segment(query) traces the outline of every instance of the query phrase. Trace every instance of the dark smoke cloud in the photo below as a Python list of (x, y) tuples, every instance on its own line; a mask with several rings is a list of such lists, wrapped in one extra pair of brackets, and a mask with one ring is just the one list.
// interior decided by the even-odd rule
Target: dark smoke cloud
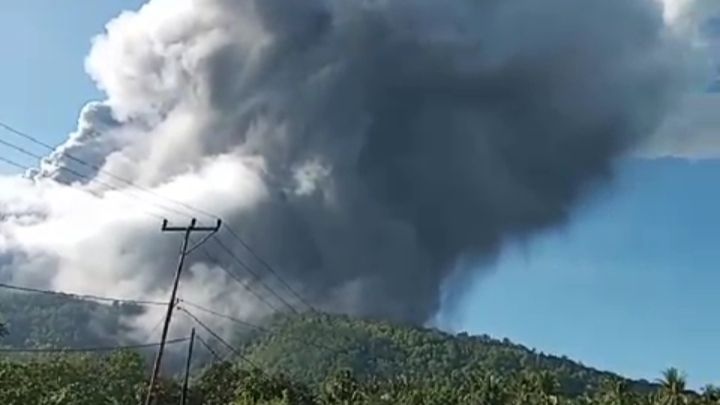
[[(127, 14), (109, 26), (107, 35), (98, 39), (88, 62), (89, 70), (109, 96), (99, 121), (107, 123), (97, 136), (77, 136), (68, 150), (106, 164), (105, 168), (161, 190), (194, 176), (212, 183), (204, 196), (188, 187), (176, 197), (217, 211), (247, 237), (250, 243), (315, 304), (325, 309), (423, 323), (439, 309), (440, 287), (456, 271), (456, 262), (492, 256), (505, 238), (519, 237), (563, 221), (579, 198), (610, 175), (613, 160), (654, 130), (672, 93), (673, 68), (661, 7), (652, 0), (455, 0), (443, 2), (424, 0), (304, 0), (238, 0), (174, 1), (153, 0), (137, 14)], [(222, 176), (247, 178), (246, 189), (213, 194), (213, 186), (225, 191)], [(137, 277), (134, 263), (119, 270), (120, 278), (150, 280), (155, 277)], [(136, 161), (132, 166), (115, 158), (117, 149)], [(211, 170), (220, 161), (241, 172)], [(70, 164), (61, 152), (48, 165)], [(133, 249), (150, 250), (147, 243)], [(142, 286), (151, 291), (157, 283)]]

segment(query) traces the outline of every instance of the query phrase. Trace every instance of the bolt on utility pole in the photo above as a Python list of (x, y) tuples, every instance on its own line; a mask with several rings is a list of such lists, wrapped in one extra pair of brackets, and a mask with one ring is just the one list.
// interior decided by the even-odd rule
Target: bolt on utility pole
[[(221, 223), (219, 218), (215, 227), (196, 227), (197, 221), (194, 217), (187, 227), (169, 227), (167, 219), (163, 220), (162, 229), (163, 232), (184, 232), (184, 237), (181, 252), (174, 280), (171, 296), (168, 305), (159, 348), (156, 357), (154, 364), (147, 395), (145, 405), (152, 405), (154, 398), (154, 391), (161, 364), (170, 323), (174, 309), (177, 303), (177, 291), (185, 259), (187, 255), (220, 229)], [(193, 247), (188, 250), (188, 243), (192, 232), (210, 232), (210, 234)]]
[(189, 377), (191, 365), (195, 335), (195, 328), (192, 328), (189, 342), (185, 370), (183, 385), (181, 394), (181, 398), (180, 405), (187, 405), (188, 387)]

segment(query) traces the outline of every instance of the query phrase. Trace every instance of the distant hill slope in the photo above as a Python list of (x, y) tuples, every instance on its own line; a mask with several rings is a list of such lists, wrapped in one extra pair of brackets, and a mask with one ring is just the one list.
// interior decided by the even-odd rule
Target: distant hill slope
[(33, 294), (0, 291), (0, 322), (6, 326), (8, 334), (0, 340), (1, 345), (16, 347), (54, 346), (60, 347), (97, 346), (118, 344), (118, 336), (126, 335), (129, 328), (121, 322), (123, 317), (142, 313), (143, 308), (132, 305), (108, 305), (78, 300), (68, 296)]
[[(597, 389), (608, 378), (620, 378), (618, 375), (593, 369), (566, 358), (543, 354), (506, 340), (500, 341), (486, 336), (452, 335), (436, 330), (397, 325), (384, 322), (354, 319), (344, 316), (316, 315), (278, 317), (269, 328), (272, 333), (256, 337), (254, 342), (245, 350), (249, 359), (269, 370), (287, 373), (292, 378), (310, 383), (318, 383), (338, 369), (351, 369), (357, 377), (384, 377), (402, 375), (424, 379), (431, 379), (436, 376), (450, 377), (476, 371), (490, 370), (501, 375), (508, 375), (523, 371), (549, 371), (558, 378), (562, 392), (572, 396)], [(654, 388), (648, 381), (628, 381), (634, 390), (644, 392)]]
[[(614, 374), (590, 368), (567, 358), (544, 354), (506, 340), (499, 340), (484, 336), (454, 335), (435, 330), (334, 315), (282, 315), (274, 318), (265, 326), (266, 332), (238, 335), (235, 343), (242, 346), (247, 357), (266, 371), (283, 373), (295, 380), (311, 384), (317, 384), (341, 369), (350, 369), (359, 378), (402, 376), (426, 380), (440, 377), (451, 378), (479, 371), (492, 371), (500, 375), (509, 375), (520, 372), (548, 371), (556, 376), (564, 393), (572, 396), (597, 389), (606, 378), (621, 378)], [(10, 333), (0, 340), (0, 345), (14, 347), (54, 346), (60, 347), (99, 346), (129, 342), (119, 337), (126, 336), (127, 330), (122, 321), (123, 317), (142, 313), (142, 308), (134, 306), (97, 304), (74, 299), (70, 296), (53, 296), (30, 294), (0, 293), (0, 322), (5, 323)], [(654, 388), (648, 381), (628, 381), (633, 389), (644, 392)]]

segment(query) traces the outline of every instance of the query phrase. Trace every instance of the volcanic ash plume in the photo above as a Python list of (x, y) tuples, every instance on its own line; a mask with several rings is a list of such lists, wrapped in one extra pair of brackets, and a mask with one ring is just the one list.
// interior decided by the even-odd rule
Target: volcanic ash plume
[[(609, 175), (612, 160), (656, 128), (671, 93), (673, 70), (662, 9), (655, 0), (302, 0), (152, 0), (138, 11), (123, 14), (108, 24), (106, 33), (96, 38), (86, 66), (108, 99), (85, 107), (76, 133), (43, 163), (33, 179), (1, 178), (3, 222), (0, 228), (0, 276), (19, 282), (75, 291), (164, 298), (177, 257), (178, 239), (159, 232), (159, 223), (136, 206), (184, 223), (188, 220), (149, 203), (160, 201), (105, 174), (110, 172), (163, 196), (220, 215), (303, 296), (319, 308), (421, 323), (438, 311), (440, 288), (450, 275), (457, 281), (456, 261), (491, 257), (504, 239), (522, 236), (563, 221), (578, 198)], [(263, 307), (216, 268), (233, 264), (213, 243), (207, 244), (220, 263), (214, 263), (195, 253), (181, 292), (203, 302), (234, 302), (226, 310), (250, 317)], [(267, 274), (227, 232), (219, 237), (262, 274)], [(269, 275), (265, 281), (288, 301), (300, 303)], [(79, 165), (71, 156), (102, 166), (103, 172)], [(93, 176), (93, 181), (78, 178), (63, 167)], [(249, 276), (245, 276), (260, 294), (269, 295)]]

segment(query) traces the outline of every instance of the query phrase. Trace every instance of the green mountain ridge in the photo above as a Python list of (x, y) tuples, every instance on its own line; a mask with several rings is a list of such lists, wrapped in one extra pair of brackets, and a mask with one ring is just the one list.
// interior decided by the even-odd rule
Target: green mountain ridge
[(505, 377), (522, 372), (551, 372), (559, 381), (561, 393), (574, 396), (598, 390), (606, 380), (624, 380), (633, 391), (649, 392), (658, 386), (645, 380), (630, 380), (611, 372), (598, 370), (563, 356), (551, 355), (513, 343), (507, 339), (499, 340), (486, 335), (474, 336), (463, 333), (455, 335), (435, 329), (395, 324), (383, 321), (357, 319), (341, 315), (278, 316), (268, 328), (269, 332), (254, 337), (244, 351), (249, 360), (272, 372), (284, 373), (297, 380), (308, 383), (318, 383), (342, 369), (350, 370), (358, 379), (377, 378), (388, 378), (401, 375), (413, 379), (431, 379), (436, 376), (451, 377), (466, 374), (492, 372)]

